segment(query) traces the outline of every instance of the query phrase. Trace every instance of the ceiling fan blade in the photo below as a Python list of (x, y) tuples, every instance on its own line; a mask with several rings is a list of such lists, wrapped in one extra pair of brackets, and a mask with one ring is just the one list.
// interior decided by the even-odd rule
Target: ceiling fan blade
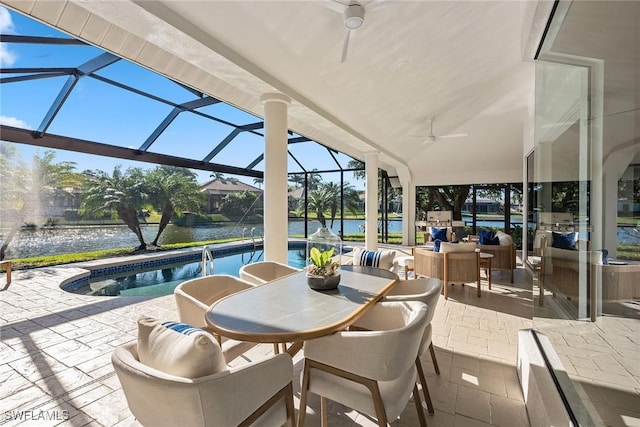
[(341, 58), (341, 63), (343, 63), (346, 61), (348, 50), (349, 43), (351, 35), (351, 30), (345, 28), (345, 32), (343, 46)]
[(459, 133), (455, 134), (451, 134), (439, 136), (438, 139), (451, 138), (466, 137), (469, 135), (466, 133)]

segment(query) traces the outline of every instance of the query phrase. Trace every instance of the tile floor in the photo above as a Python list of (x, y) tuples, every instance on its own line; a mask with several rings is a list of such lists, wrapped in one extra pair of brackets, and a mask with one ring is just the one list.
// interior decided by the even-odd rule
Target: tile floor
[[(173, 296), (150, 298), (137, 297), (119, 298), (81, 296), (64, 292), (57, 287), (61, 281), (80, 272), (76, 266), (14, 271), (13, 284), (0, 295), (0, 426), (30, 425), (47, 426), (61, 425), (123, 426), (138, 425), (129, 410), (110, 362), (111, 353), (116, 346), (136, 338), (136, 320), (142, 313), (165, 319), (177, 319)], [(498, 426), (515, 427), (530, 425), (515, 369), (517, 330), (531, 327), (532, 295), (525, 271), (518, 268), (515, 286), (509, 285), (507, 273), (493, 272), (493, 291), (488, 291), (483, 280), (483, 297), (476, 297), (474, 287), (457, 285), (451, 288), (449, 301), (441, 299), (434, 320), (434, 341), (441, 374), (436, 376), (428, 353), (423, 361), (436, 415), (427, 415), (429, 427), (447, 426), (464, 427)], [(338, 426), (363, 426), (376, 425), (372, 420), (338, 404), (330, 404), (330, 424)], [(409, 405), (400, 418), (391, 425), (418, 426), (415, 405)], [(243, 358), (236, 359), (235, 364), (263, 357), (272, 351), (272, 345), (257, 346)], [(311, 396), (306, 425), (319, 425), (319, 399)], [(299, 394), (299, 375), (302, 365), (300, 353), (295, 360), (294, 383), (297, 409)], [(37, 420), (25, 421), (25, 417), (41, 417)]]

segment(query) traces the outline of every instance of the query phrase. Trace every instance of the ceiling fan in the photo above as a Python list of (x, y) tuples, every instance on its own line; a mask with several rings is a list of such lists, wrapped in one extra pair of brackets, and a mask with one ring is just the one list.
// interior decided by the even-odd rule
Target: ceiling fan
[(333, 10), (343, 15), (343, 24), (345, 29), (343, 43), (341, 58), (341, 63), (344, 63), (347, 59), (350, 40), (355, 31), (363, 26), (365, 17), (365, 8), (364, 4), (372, 3), (373, 0), (363, 3), (353, 0), (346, 4), (338, 0), (333, 0), (324, 4), (328, 5)]
[(423, 144), (432, 143), (436, 142), (442, 139), (451, 138), (466, 137), (469, 135), (466, 133), (461, 133), (442, 135), (438, 136), (434, 135), (433, 130), (433, 123), (436, 118), (431, 118), (433, 119), (428, 120), (429, 128), (429, 134), (426, 138)]
[(341, 59), (341, 63), (345, 62), (347, 57), (348, 49), (352, 31), (359, 29), (363, 25), (365, 16), (365, 10), (363, 6), (357, 2), (353, 2), (347, 6), (344, 12), (344, 22), (345, 32)]

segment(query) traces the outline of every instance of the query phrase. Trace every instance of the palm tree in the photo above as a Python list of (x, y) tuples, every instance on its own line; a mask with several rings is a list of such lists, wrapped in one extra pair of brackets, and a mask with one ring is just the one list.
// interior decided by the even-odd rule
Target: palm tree
[(219, 172), (214, 172), (210, 174), (210, 177), (214, 178), (214, 181), (223, 181), (225, 180), (225, 176), (223, 173)]
[(294, 183), (296, 187), (302, 187), (304, 184), (305, 179), (303, 174), (293, 174), (289, 175), (289, 182)]
[(136, 250), (147, 249), (139, 222), (137, 213), (148, 200), (143, 171), (139, 168), (132, 168), (123, 173), (120, 166), (116, 166), (111, 176), (103, 171), (94, 171), (92, 176), (86, 182), (81, 208), (88, 214), (94, 214), (109, 211), (123, 221), (139, 240), (140, 245)]
[(187, 169), (165, 166), (160, 166), (145, 176), (150, 202), (153, 207), (162, 213), (157, 233), (151, 245), (157, 246), (160, 237), (162, 233), (168, 225), (173, 214), (181, 216), (184, 211), (189, 210), (198, 210), (204, 203), (204, 196), (199, 185), (197, 183), (195, 174)]
[(312, 191), (317, 190), (322, 182), (322, 178), (321, 174), (316, 171), (318, 170), (314, 168), (311, 172), (308, 173), (307, 179), (308, 191)]
[(2, 204), (16, 212), (11, 223), (9, 230), (0, 247), (0, 261), (5, 258), (7, 248), (21, 227), (29, 217), (40, 210), (44, 203), (59, 194), (64, 193), (66, 189), (78, 186), (82, 180), (81, 175), (75, 172), (75, 162), (66, 162), (54, 163), (55, 153), (49, 149), (41, 156), (37, 155), (33, 156), (31, 169), (19, 162), (16, 150), (9, 148), (3, 143), (0, 147), (0, 177), (4, 187)]
[(323, 189), (319, 189), (313, 191), (309, 193), (308, 199), (308, 203), (309, 209), (316, 212), (317, 219), (320, 223), (322, 227), (326, 227), (326, 220), (324, 214), (330, 207), (332, 202), (331, 198), (332, 198), (331, 194)]
[(257, 185), (258, 185), (259, 188), (261, 188), (264, 182), (264, 179), (262, 178), (254, 178), (253, 183)]

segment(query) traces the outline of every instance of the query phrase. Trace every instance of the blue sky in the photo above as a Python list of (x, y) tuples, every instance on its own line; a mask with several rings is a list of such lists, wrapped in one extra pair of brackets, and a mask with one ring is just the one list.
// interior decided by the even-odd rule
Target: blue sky
[[(92, 78), (83, 77), (74, 88), (47, 132), (126, 147), (138, 148), (172, 109), (172, 107), (112, 86)], [(0, 123), (30, 129), (37, 129), (68, 77), (63, 76), (0, 85)], [(193, 114), (181, 113), (152, 146), (149, 151), (196, 159), (204, 158), (233, 128)], [(18, 67), (75, 67), (101, 54), (102, 50), (89, 46), (58, 46), (30, 44), (0, 43), (0, 64), (3, 68)], [(101, 76), (112, 79), (177, 103), (186, 102), (195, 99), (194, 94), (165, 78), (127, 61), (121, 60), (97, 72)], [(244, 132), (216, 156), (211, 162), (245, 167), (263, 152), (264, 141), (261, 137)], [(10, 10), (0, 6), (0, 31), (4, 34), (68, 37), (58, 31)], [(154, 165), (56, 150), (56, 160), (77, 162), (77, 170), (100, 169), (110, 172), (117, 164), (124, 167), (137, 166), (147, 169)], [(290, 146), (290, 150), (307, 169), (332, 170), (337, 168), (325, 149), (314, 143), (303, 143)], [(257, 121), (255, 117), (225, 104), (221, 103), (198, 109), (204, 113), (219, 117), (236, 124), (245, 124)], [(17, 144), (25, 160), (42, 148)], [(363, 183), (354, 180), (349, 172), (344, 177), (358, 188), (363, 188)], [(210, 172), (198, 172), (198, 181), (203, 182), (209, 179)], [(327, 174), (323, 180), (339, 182), (339, 174)], [(337, 158), (345, 168), (349, 157), (340, 154)], [(299, 167), (290, 159), (289, 171), (300, 171)], [(244, 181), (253, 185), (253, 178), (238, 177)], [(263, 164), (259, 164), (256, 169), (263, 170)]]

